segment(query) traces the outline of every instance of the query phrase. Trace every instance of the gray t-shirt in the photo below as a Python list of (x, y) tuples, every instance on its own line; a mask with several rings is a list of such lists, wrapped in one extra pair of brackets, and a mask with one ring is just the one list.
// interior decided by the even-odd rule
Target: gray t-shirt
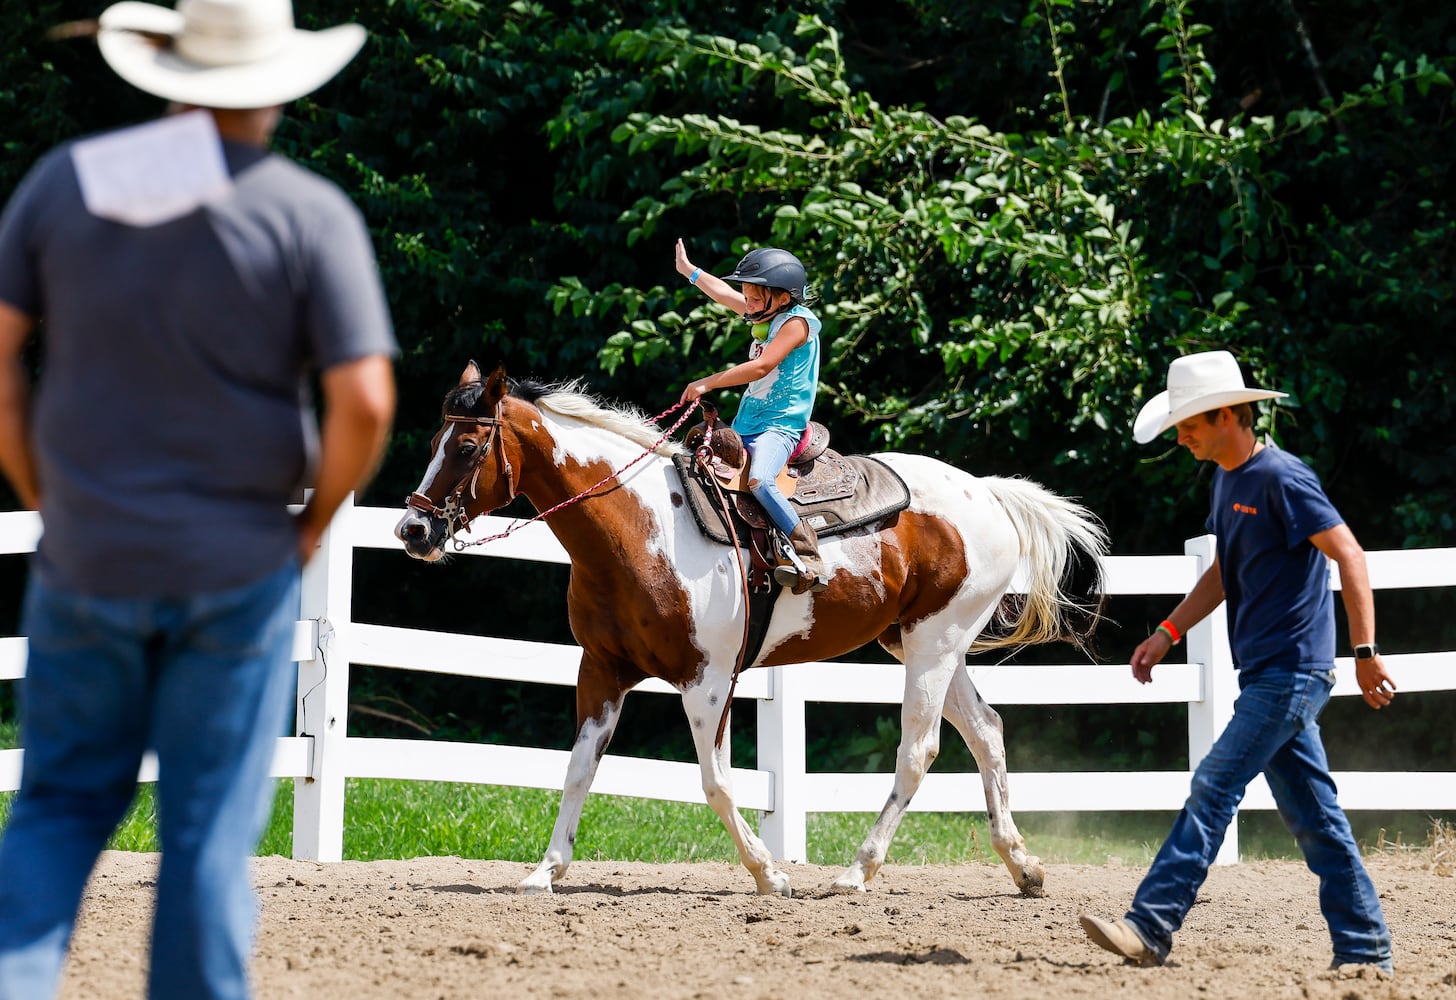
[(43, 532), (36, 565), (52, 584), (103, 597), (176, 597), (244, 585), (282, 566), (296, 549), (297, 535), (286, 506), (309, 475), (318, 443), (308, 375), (351, 360), (397, 351), (372, 247), (361, 215), (338, 187), (283, 158), (249, 146), (223, 144), (234, 187), (226, 199), (156, 226), (139, 228), (93, 216), (84, 206), (68, 145), (51, 151), (29, 172), (0, 217), (0, 299), (39, 321), (44, 353), (35, 402), (33, 435), (43, 496)]

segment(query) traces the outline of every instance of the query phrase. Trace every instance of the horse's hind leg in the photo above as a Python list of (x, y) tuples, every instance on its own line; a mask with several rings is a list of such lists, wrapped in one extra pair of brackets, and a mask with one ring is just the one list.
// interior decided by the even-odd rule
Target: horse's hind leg
[(565, 874), (572, 859), (580, 817), (600, 760), (605, 753), (617, 724), (628, 687), (617, 681), (607, 679), (605, 672), (591, 671), (584, 656), (577, 689), (578, 731), (571, 751), (558, 814), (547, 851), (536, 869), (517, 886), (517, 892), (527, 894), (550, 893), (554, 882)]
[(924, 657), (907, 656), (905, 691), (902, 707), (902, 737), (897, 751), (895, 775), (891, 794), (871, 830), (857, 852), (853, 864), (835, 880), (831, 888), (837, 892), (863, 892), (883, 864), (890, 842), (914, 795), (938, 753), (941, 713), (951, 675), (963, 660), (963, 652), (938, 652), (927, 663)]
[(1016, 884), (1025, 896), (1042, 897), (1045, 871), (1039, 858), (1027, 854), (1025, 842), (1016, 826), (1010, 809), (1003, 726), (1000, 716), (979, 694), (965, 666), (961, 664), (955, 673), (944, 705), (944, 714), (965, 740), (975, 759), (983, 781), (992, 846), (1007, 866)]
[(727, 687), (711, 681), (712, 673), (708, 672), (702, 682), (684, 690), (682, 697), (700, 764), (703, 788), (707, 803), (719, 817), (736, 845), (741, 860), (755, 880), (759, 895), (779, 894), (787, 898), (792, 895), (788, 876), (778, 868), (770, 851), (744, 820), (733, 801), (730, 766), (730, 740), (725, 726), (723, 742), (715, 746), (718, 727), (726, 703)]

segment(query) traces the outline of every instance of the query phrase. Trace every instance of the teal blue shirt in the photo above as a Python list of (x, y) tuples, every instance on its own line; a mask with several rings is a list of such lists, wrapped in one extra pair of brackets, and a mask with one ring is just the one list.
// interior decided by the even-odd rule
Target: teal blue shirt
[(768, 337), (764, 343), (754, 340), (750, 348), (750, 358), (756, 357), (776, 337), (789, 318), (800, 317), (807, 323), (809, 333), (805, 343), (794, 349), (773, 370), (748, 385), (732, 426), (743, 435), (757, 434), (775, 428), (799, 436), (808, 425), (817, 393), (820, 352), (819, 332), (823, 324), (807, 307), (796, 305), (775, 317), (770, 323)]

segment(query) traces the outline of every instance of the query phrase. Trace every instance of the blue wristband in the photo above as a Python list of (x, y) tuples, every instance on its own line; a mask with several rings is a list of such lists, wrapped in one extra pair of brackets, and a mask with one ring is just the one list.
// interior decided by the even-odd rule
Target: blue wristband
[(696, 284), (701, 273), (701, 268), (695, 268), (688, 279), (690, 284), (696, 285)]

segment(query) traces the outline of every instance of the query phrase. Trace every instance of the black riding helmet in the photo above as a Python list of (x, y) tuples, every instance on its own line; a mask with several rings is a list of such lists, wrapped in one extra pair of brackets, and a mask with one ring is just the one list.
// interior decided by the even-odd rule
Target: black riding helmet
[(751, 251), (742, 258), (732, 273), (726, 276), (725, 280), (757, 285), (787, 291), (795, 304), (804, 304), (807, 278), (805, 267), (793, 253), (777, 248), (760, 248)]

